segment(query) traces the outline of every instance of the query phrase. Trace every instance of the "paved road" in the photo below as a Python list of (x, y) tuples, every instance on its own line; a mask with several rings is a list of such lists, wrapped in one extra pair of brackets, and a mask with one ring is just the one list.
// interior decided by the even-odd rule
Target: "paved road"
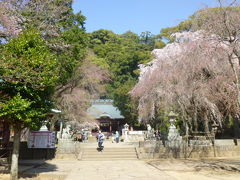
[(62, 160), (52, 160), (54, 161), (49, 161), (45, 164), (37, 168), (32, 169), (24, 173), (31, 174), (40, 174), (41, 179), (46, 179), (50, 178), (54, 180), (60, 178), (58, 179), (75, 180), (94, 180), (96, 179), (107, 180), (160, 180), (158, 179), (165, 180), (176, 180), (176, 179), (168, 175), (164, 172), (155, 168), (143, 161), (139, 160), (128, 160), (120, 161), (122, 160), (114, 161), (84, 161)]

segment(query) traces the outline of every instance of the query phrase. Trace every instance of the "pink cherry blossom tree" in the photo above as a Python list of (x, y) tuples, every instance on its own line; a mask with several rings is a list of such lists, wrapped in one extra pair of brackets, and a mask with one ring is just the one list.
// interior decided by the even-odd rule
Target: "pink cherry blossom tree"
[(140, 68), (141, 72), (138, 84), (134, 88), (131, 92), (131, 95), (139, 100), (139, 119), (142, 121), (146, 121), (155, 117), (155, 107), (163, 107), (167, 111), (173, 109), (181, 114), (185, 122), (184, 122), (186, 126), (190, 126), (190, 130), (198, 131), (200, 126), (204, 127), (205, 132), (209, 132), (209, 123), (212, 122), (218, 123), (221, 127), (224, 117), (230, 114), (235, 114), (238, 112), (237, 103), (237, 93), (235, 77), (230, 65), (229, 64), (228, 53), (231, 49), (225, 44), (227, 42), (220, 42), (216, 40), (215, 35), (207, 36), (204, 31), (197, 31), (195, 32), (187, 32), (174, 34), (176, 40), (173, 44), (168, 44), (165, 48), (153, 51), (155, 59), (146, 65), (141, 65)]
[(204, 128), (205, 132), (209, 132), (209, 124), (214, 122), (218, 124), (222, 127), (225, 121), (230, 117), (234, 118), (235, 128), (235, 135), (239, 135), (239, 106), (240, 102), (239, 79), (240, 58), (239, 54), (240, 12), (237, 0), (232, 1), (228, 4), (223, 5), (223, 1), (219, 0), (220, 7), (216, 8), (206, 8), (195, 13), (193, 18), (191, 32), (174, 33), (175, 41), (162, 49), (157, 49), (152, 52), (156, 58), (149, 63), (144, 65), (140, 65), (141, 74), (138, 83), (130, 93), (134, 98), (138, 99), (139, 105), (139, 121), (147, 121), (153, 119), (156, 113), (156, 109), (160, 107), (167, 111), (173, 109), (179, 113), (184, 121), (185, 126), (189, 126), (191, 131), (196, 131)]

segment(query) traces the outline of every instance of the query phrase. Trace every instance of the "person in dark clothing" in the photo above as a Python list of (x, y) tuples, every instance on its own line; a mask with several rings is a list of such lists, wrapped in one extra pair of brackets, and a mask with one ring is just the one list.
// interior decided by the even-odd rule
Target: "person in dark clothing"
[(99, 130), (98, 139), (98, 150), (102, 152), (104, 148), (103, 144), (104, 138), (105, 138), (103, 133), (100, 131)]

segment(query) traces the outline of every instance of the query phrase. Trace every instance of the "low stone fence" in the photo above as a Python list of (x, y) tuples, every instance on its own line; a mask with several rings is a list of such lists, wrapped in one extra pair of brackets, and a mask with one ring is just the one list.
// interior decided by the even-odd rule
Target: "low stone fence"
[(159, 158), (159, 153), (160, 155), (162, 151), (166, 149), (165, 148), (163, 145), (162, 141), (140, 141), (139, 144), (135, 144), (138, 155), (139, 158), (142, 159), (150, 159)]
[[(239, 145), (240, 141), (240, 140), (239, 138), (236, 142), (236, 140), (232, 139), (215, 139), (215, 145), (218, 146), (229, 146), (240, 145), (240, 143)], [(239, 143), (236, 143), (238, 140)]]
[(182, 151), (181, 153), (181, 157), (192, 158), (197, 158), (214, 157), (229, 157), (240, 156), (240, 146), (230, 145), (222, 145), (220, 146), (201, 146), (189, 147), (188, 146), (187, 151)]
[(133, 142), (135, 142), (144, 141), (144, 140), (146, 136), (146, 131), (129, 131), (128, 134), (128, 141)]
[(213, 144), (208, 142), (199, 142), (201, 143), (194, 142), (188, 144), (188, 146), (183, 140), (181, 146), (178, 148), (173, 148), (166, 146), (163, 145), (162, 141), (141, 141), (136, 147), (138, 154), (139, 158), (142, 159), (164, 158), (196, 158), (217, 157), (229, 157), (240, 156), (240, 140), (226, 139), (217, 139), (216, 138), (215, 143), (214, 147)]
[(59, 159), (78, 159), (79, 154), (81, 154), (81, 148), (82, 150), (81, 143), (77, 141), (74, 141), (66, 139), (67, 140), (63, 139), (59, 139), (57, 147), (56, 158)]

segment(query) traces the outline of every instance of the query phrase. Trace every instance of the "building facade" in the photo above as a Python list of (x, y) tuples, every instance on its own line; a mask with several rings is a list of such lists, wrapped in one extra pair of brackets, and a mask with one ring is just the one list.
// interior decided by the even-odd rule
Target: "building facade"
[(113, 105), (113, 100), (109, 99), (94, 99), (93, 101), (92, 99), (92, 104), (90, 108), (88, 108), (88, 114), (92, 117), (97, 120), (100, 129), (105, 132), (111, 132), (116, 131), (121, 129), (125, 122), (125, 120), (124, 116), (122, 116), (118, 108)]

